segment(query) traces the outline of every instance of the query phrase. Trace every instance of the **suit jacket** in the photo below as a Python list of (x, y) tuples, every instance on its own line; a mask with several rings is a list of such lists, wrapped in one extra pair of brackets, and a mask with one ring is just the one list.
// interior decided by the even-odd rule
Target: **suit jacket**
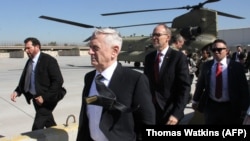
[[(228, 66), (228, 89), (230, 102), (232, 106), (235, 115), (241, 116), (242, 112), (244, 113), (247, 111), (250, 101), (248, 83), (245, 74), (243, 65), (237, 62), (233, 61), (229, 61)], [(199, 101), (199, 105), (203, 105), (197, 109), (202, 111), (206, 109), (206, 106), (209, 98), (210, 90), (210, 85), (211, 69), (214, 62), (214, 60), (210, 60), (210, 61), (204, 63), (202, 70), (201, 69), (201, 74), (198, 79), (195, 92), (193, 98), (194, 101)]]
[(239, 52), (234, 52), (232, 55), (232, 56), (231, 60), (236, 61), (237, 56), (239, 60), (241, 58), (242, 59), (246, 57), (245, 53), (244, 52), (240, 52), (240, 54), (237, 53)]
[(184, 115), (184, 111), (185, 107), (188, 102), (190, 90), (190, 79), (187, 58), (182, 52), (174, 50), (171, 48), (169, 48), (164, 57), (162, 65), (160, 69), (160, 78), (159, 83), (160, 84), (156, 85), (154, 75), (154, 64), (157, 52), (158, 51), (154, 51), (148, 54), (145, 59), (145, 63), (144, 72), (147, 76), (149, 80), (152, 94), (155, 95), (156, 101), (159, 105), (163, 111), (164, 113), (161, 117), (167, 121), (169, 116), (172, 115), (179, 119), (180, 120)]
[[(63, 78), (58, 64), (56, 59), (47, 54), (41, 52), (40, 56), (37, 62), (37, 64), (35, 70), (35, 80), (36, 96), (42, 96), (44, 100), (44, 104), (56, 103), (58, 95), (60, 94), (62, 90), (61, 90), (63, 82)], [(30, 104), (30, 101), (33, 97), (29, 94), (25, 93), (24, 88), (26, 71), (27, 69), (28, 61), (27, 61), (24, 69), (20, 79), (19, 84), (15, 90), (19, 95), (24, 94), (28, 104)]]
[[(133, 113), (123, 113), (119, 111), (115, 110), (109, 111), (103, 109), (102, 115), (100, 123), (100, 128), (106, 137), (111, 141), (129, 141), (136, 140), (136, 135), (134, 131), (138, 127), (142, 126), (143, 124), (148, 125), (155, 124), (155, 110), (151, 98), (152, 98), (150, 93), (148, 79), (144, 74), (134, 71), (128, 68), (123, 68), (119, 63), (113, 74), (108, 87), (114, 92), (116, 96), (118, 101), (128, 107), (131, 107), (139, 105), (141, 107)], [(81, 108), (80, 116), (79, 121), (80, 121), (78, 130), (77, 141), (91, 140), (89, 131), (89, 127), (88, 118), (86, 114), (86, 105), (83, 101)], [(85, 83), (83, 91), (82, 98), (87, 97), (89, 93), (92, 82), (95, 76), (96, 71), (95, 70), (86, 74), (84, 80)]]
[(245, 61), (245, 69), (250, 69), (250, 50), (247, 54), (247, 57)]

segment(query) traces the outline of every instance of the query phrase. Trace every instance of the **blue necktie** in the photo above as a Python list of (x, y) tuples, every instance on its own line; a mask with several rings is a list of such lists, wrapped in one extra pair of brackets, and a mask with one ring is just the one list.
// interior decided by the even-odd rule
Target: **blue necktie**
[(26, 71), (25, 77), (25, 81), (24, 90), (25, 92), (29, 92), (31, 80), (31, 76), (33, 67), (32, 61), (33, 63), (32, 59), (29, 59)]

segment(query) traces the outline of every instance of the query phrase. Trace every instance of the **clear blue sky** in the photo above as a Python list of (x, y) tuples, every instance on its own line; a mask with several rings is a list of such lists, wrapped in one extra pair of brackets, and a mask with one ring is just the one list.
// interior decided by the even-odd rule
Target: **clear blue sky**
[[(93, 30), (51, 21), (38, 18), (39, 16), (44, 15), (87, 24), (97, 26), (107, 27), (110, 26), (119, 26), (128, 25), (157, 22), (172, 21), (175, 17), (189, 11), (187, 10), (173, 10), (153, 12), (109, 16), (101, 16), (100, 14), (105, 13), (127, 11), (152, 9), (171, 8), (197, 4), (205, 0), (1, 0), (0, 13), (0, 44), (10, 42), (18, 42), (22, 43), (25, 38), (30, 36), (37, 37), (42, 43), (54, 41), (58, 43), (69, 43), (84, 44), (83, 40), (90, 36)], [(245, 28), (250, 26), (250, 14), (249, 10), (250, 0), (223, 0), (213, 3), (208, 3), (203, 7), (239, 16), (246, 18), (244, 19), (234, 19), (226, 17), (218, 16), (218, 29)], [(120, 28), (118, 29), (124, 37), (134, 34), (139, 35), (149, 35), (152, 31), (155, 25), (147, 26), (124, 28)]]

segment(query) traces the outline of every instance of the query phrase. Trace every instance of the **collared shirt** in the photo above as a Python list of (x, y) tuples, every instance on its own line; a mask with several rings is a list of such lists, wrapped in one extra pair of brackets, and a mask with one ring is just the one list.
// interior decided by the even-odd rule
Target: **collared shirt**
[(29, 91), (31, 94), (36, 95), (35, 82), (35, 70), (38, 60), (38, 59), (40, 55), (40, 51), (39, 51), (32, 60), (32, 67), (33, 65), (31, 76), (30, 90)]
[[(95, 105), (87, 105), (87, 114), (89, 121), (89, 126), (91, 138), (96, 141), (108, 141), (107, 137), (105, 136), (99, 127), (100, 123), (100, 121), (102, 113), (103, 107)], [(116, 62), (102, 72), (101, 73), (103, 77), (105, 78), (101, 80), (106, 86), (108, 86), (114, 71), (117, 66), (118, 63)], [(96, 86), (95, 81), (92, 81), (91, 87), (90, 89), (89, 96), (99, 95), (97, 89), (96, 91)], [(96, 74), (95, 76), (99, 74), (100, 74), (100, 72), (97, 72), (96, 70)]]
[(226, 57), (221, 61), (220, 62), (222, 65), (222, 97), (218, 99), (218, 98), (215, 97), (216, 80), (216, 67), (218, 62), (215, 60), (214, 59), (214, 63), (211, 69), (212, 69), (211, 72), (210, 81), (211, 79), (210, 84), (210, 98), (214, 100), (214, 101), (221, 102), (225, 102), (229, 101), (228, 84), (228, 66), (227, 59)]
[(240, 62), (239, 58), (240, 52), (237, 52), (235, 57), (235, 61), (238, 62)]

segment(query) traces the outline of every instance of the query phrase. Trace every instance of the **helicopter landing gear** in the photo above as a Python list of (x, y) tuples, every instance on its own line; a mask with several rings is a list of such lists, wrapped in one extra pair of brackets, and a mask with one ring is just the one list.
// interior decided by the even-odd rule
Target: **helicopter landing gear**
[(134, 65), (134, 67), (138, 67), (136, 68), (140, 67), (140, 62), (135, 62)]

